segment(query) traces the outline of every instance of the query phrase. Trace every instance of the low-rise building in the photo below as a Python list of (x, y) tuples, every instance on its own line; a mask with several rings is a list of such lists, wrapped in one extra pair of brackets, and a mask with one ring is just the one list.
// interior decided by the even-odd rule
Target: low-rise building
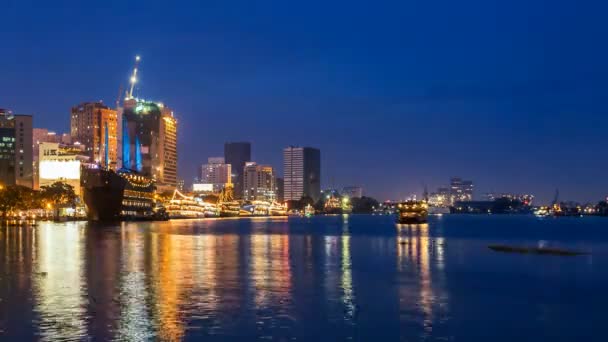
[(90, 157), (83, 155), (86, 152), (82, 150), (79, 145), (61, 145), (58, 143), (43, 142), (38, 145), (39, 151), (38, 159), (39, 167), (39, 173), (37, 183), (42, 187), (50, 185), (56, 182), (62, 182), (71, 185), (77, 195), (81, 196), (80, 187), (81, 164), (88, 161)]

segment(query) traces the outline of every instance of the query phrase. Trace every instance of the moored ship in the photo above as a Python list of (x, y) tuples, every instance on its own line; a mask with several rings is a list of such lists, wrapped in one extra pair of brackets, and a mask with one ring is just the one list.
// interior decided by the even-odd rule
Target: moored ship
[(82, 168), (81, 175), (81, 189), (84, 202), (86, 206), (89, 219), (97, 221), (119, 220), (122, 208), (123, 193), (126, 185), (126, 180), (113, 171), (101, 168), (96, 165), (87, 165)]
[(89, 219), (97, 221), (108, 221), (126, 219), (138, 220), (143, 219), (151, 219), (155, 217), (154, 208), (155, 204), (154, 199), (155, 185), (152, 179), (140, 175), (130, 170), (123, 170), (115, 171), (94, 165), (88, 165), (83, 167), (81, 174), (81, 188)]
[(407, 200), (396, 205), (397, 221), (398, 223), (411, 224), (423, 223), (427, 222), (428, 218), (428, 205), (426, 201)]

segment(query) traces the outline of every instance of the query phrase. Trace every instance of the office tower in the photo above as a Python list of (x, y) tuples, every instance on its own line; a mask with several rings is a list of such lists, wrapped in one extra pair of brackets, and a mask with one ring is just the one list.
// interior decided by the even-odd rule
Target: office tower
[(76, 106), (71, 109), (71, 123), (70, 132), (72, 139), (79, 142), (85, 146), (85, 152), (89, 157), (91, 162), (113, 169), (117, 167), (117, 154), (118, 150), (117, 135), (118, 124), (116, 111), (105, 105), (101, 102), (85, 102)]
[[(212, 192), (220, 192), (227, 184), (231, 184), (232, 168), (230, 164), (225, 163), (225, 159), (222, 157), (215, 157), (211, 158), (208, 158), (208, 163), (201, 166), (199, 178), (199, 184), (209, 184)], [(206, 187), (204, 186), (197, 188), (202, 190)], [(210, 189), (208, 185), (206, 189)]]
[(271, 202), (276, 200), (276, 182), (274, 169), (270, 166), (266, 165), (259, 165), (254, 162), (247, 162), (244, 168), (243, 175), (243, 193), (244, 199), (252, 201), (254, 200), (267, 201)]
[(282, 178), (277, 177), (276, 180), (276, 190), (277, 198), (276, 200), (281, 203), (282, 203), (285, 201), (284, 196), (284, 179)]
[(161, 103), (151, 102), (133, 98), (124, 100), (122, 131), (122, 160), (123, 168), (134, 170), (155, 180), (158, 192), (169, 192), (175, 190), (177, 185), (177, 121), (172, 110)]
[(470, 201), (473, 200), (473, 193), (474, 187), (473, 182), (469, 180), (465, 180), (462, 184), (463, 188), (464, 199)]
[(224, 151), (225, 163), (232, 165), (232, 182), (234, 186), (234, 194), (235, 198), (243, 198), (243, 172), (246, 162), (251, 161), (251, 144), (248, 142), (227, 142), (224, 146)]
[(284, 149), (283, 153), (284, 157), (284, 195), (285, 201), (295, 200), (299, 200), (304, 196), (311, 197), (316, 203), (320, 196), (320, 150), (308, 147), (295, 147), (291, 146)]
[(33, 158), (32, 154), (33, 146), (33, 140), (32, 115), (14, 115), (11, 111), (0, 109), (0, 185), (18, 185), (33, 188)]
[(345, 196), (349, 198), (361, 198), (363, 195), (363, 191), (362, 187), (356, 186), (347, 186), (342, 189), (342, 196)]
[(468, 180), (463, 180), (457, 177), (453, 177), (450, 181), (450, 192), (451, 202), (452, 206), (456, 201), (471, 201), (473, 197), (473, 182)]

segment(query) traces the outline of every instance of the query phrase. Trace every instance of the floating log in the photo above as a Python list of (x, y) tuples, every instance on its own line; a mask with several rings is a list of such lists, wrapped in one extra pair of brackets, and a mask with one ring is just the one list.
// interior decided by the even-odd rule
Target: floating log
[(577, 251), (568, 250), (555, 248), (535, 247), (508, 246), (508, 245), (489, 245), (488, 248), (494, 251), (499, 252), (509, 253), (530, 254), (552, 255), (565, 256), (571, 256), (584, 255), (589, 253)]

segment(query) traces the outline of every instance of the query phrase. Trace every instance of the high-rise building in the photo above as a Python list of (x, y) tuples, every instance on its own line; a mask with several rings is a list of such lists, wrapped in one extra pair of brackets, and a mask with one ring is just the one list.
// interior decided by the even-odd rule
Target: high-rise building
[(308, 147), (295, 147), (291, 146), (284, 149), (283, 153), (284, 159), (284, 195), (285, 201), (295, 200), (299, 200), (304, 196), (311, 197), (316, 203), (320, 196), (320, 181), (321, 177), (320, 168), (320, 150)]
[(113, 168), (117, 168), (118, 152), (117, 132), (118, 127), (117, 112), (101, 102), (85, 102), (76, 106), (71, 109), (71, 124), (70, 133), (73, 140), (85, 145), (85, 151), (91, 162), (101, 165), (105, 167)]
[(134, 170), (154, 179), (159, 192), (173, 191), (177, 185), (177, 121), (172, 110), (160, 103), (152, 102), (131, 98), (124, 101), (122, 129), (122, 160), (123, 168)]
[(284, 196), (284, 179), (279, 177), (277, 177), (276, 180), (276, 188), (277, 198), (276, 200), (281, 203), (282, 203), (285, 201)]
[(463, 180), (457, 177), (453, 177), (450, 181), (450, 189), (451, 205), (457, 201), (471, 201), (473, 198), (473, 182), (469, 180)]
[(11, 111), (0, 109), (0, 185), (18, 185), (33, 188), (33, 158), (32, 154), (33, 148), (33, 138), (32, 115), (14, 115)]
[(247, 162), (244, 168), (243, 174), (244, 200), (249, 200), (276, 201), (276, 181), (274, 169), (270, 166), (266, 165), (259, 165), (254, 162)]
[(245, 165), (245, 163), (251, 161), (251, 144), (248, 142), (227, 142), (224, 146), (224, 151), (225, 163), (232, 165), (232, 182), (234, 186), (234, 198), (243, 198), (243, 172)]
[(342, 193), (341, 194), (350, 198), (361, 198), (363, 195), (363, 191), (362, 187), (358, 186), (347, 186), (342, 189)]
[(185, 185), (185, 180), (183, 179), (178, 179), (177, 182), (177, 187), (176, 185), (177, 190), (181, 192), (182, 191), (184, 191)]
[[(198, 181), (199, 184), (210, 184), (213, 192), (220, 192), (227, 185), (232, 183), (231, 179), (232, 175), (232, 168), (230, 164), (226, 164), (224, 157), (214, 157), (212, 158), (208, 158), (208, 163), (202, 165), (200, 171), (200, 175)], [(201, 189), (205, 187), (201, 187)]]

